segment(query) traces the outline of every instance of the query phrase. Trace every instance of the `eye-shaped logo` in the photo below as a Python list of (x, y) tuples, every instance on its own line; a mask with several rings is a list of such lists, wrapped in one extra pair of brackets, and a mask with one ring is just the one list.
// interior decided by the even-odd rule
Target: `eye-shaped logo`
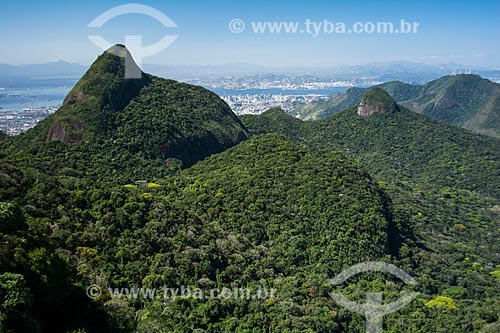
[[(155, 19), (167, 28), (177, 27), (174, 21), (164, 14), (156, 9), (142, 4), (128, 4), (115, 7), (103, 13), (93, 20), (88, 26), (90, 28), (99, 28), (112, 19), (116, 17), (128, 14), (141, 14), (151, 17)], [(167, 48), (177, 39), (178, 35), (166, 35), (159, 41), (152, 45), (144, 47), (142, 45), (142, 35), (125, 35), (125, 45), (130, 50), (134, 57), (138, 66), (141, 67), (143, 59), (156, 54)], [(118, 56), (123, 57), (125, 53), (117, 51), (117, 48), (112, 48), (113, 44), (109, 42), (99, 35), (89, 35), (88, 37), (92, 42), (103, 50), (108, 50)], [(142, 74), (140, 70), (137, 66), (128, 66), (126, 61), (126, 69), (125, 78), (141, 78)]]
[[(359, 304), (352, 301), (340, 294), (334, 293), (329, 293), (332, 298), (340, 305), (351, 311), (361, 314), (366, 318), (366, 333), (383, 333), (383, 316), (399, 310), (407, 305), (418, 296), (419, 292), (412, 292), (404, 295), (398, 300), (388, 304), (383, 304), (383, 297), (382, 293), (366, 293), (366, 304)], [(418, 285), (417, 281), (408, 274), (399, 268), (391, 264), (383, 262), (365, 262), (353, 266), (345, 270), (329, 282), (334, 285), (339, 285), (343, 283), (348, 279), (353, 276), (363, 272), (372, 271), (385, 272), (393, 275), (399, 278), (405, 283), (409, 285)]]

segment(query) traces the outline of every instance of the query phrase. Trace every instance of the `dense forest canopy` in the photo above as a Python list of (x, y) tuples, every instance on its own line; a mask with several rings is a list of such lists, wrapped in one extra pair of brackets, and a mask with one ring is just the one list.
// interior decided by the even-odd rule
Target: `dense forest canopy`
[[(361, 304), (369, 292), (383, 292), (386, 304), (413, 290), (420, 295), (406, 307), (383, 318), (386, 332), (498, 332), (500, 328), (500, 249), (498, 243), (500, 227), (499, 177), (500, 159), (497, 140), (452, 127), (407, 110), (376, 90), (365, 99), (367, 105), (382, 105), (378, 112), (362, 117), (355, 106), (322, 121), (304, 122), (273, 108), (260, 116), (236, 117), (224, 102), (206, 89), (146, 75), (132, 83), (123, 77), (123, 59), (104, 53), (70, 93), (62, 109), (26, 133), (15, 137), (0, 136), (0, 332), (364, 332), (366, 318), (340, 306), (329, 295), (333, 290)], [(381, 261), (394, 264), (415, 278), (418, 284), (411, 288), (392, 275), (379, 272), (363, 273), (335, 287), (329, 281), (346, 268), (363, 261)], [(165, 297), (165, 287), (200, 290), (244, 288), (252, 292), (273, 290), (263, 298), (233, 297)], [(152, 296), (138, 293), (120, 297), (112, 291), (124, 288), (146, 288), (161, 292)]]

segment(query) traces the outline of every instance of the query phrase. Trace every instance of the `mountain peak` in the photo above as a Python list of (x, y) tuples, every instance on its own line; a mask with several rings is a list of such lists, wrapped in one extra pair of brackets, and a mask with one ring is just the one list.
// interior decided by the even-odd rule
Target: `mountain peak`
[[(130, 85), (142, 87), (150, 82), (149, 78), (142, 72), (135, 62), (127, 48), (124, 45), (118, 44), (111, 47), (98, 57), (79, 81), (66, 97), (62, 105), (68, 105), (75, 104), (81, 101), (85, 96), (102, 97), (97, 95), (105, 95), (109, 96), (109, 89), (121, 85), (126, 85), (128, 89)], [(140, 72), (138, 76), (140, 82), (130, 82), (134, 80), (127, 74)], [(123, 102), (128, 104), (128, 100)], [(136, 89), (132, 89), (136, 92)]]
[(114, 130), (117, 115), (133, 98), (137, 96), (142, 88), (151, 83), (151, 79), (140, 70), (129, 51), (122, 45), (114, 45), (102, 54), (96, 60), (65, 98), (62, 107), (56, 112), (46, 140), (60, 140), (64, 142), (73, 142), (81, 140), (85, 134), (91, 132), (95, 134), (107, 136)]
[(362, 98), (357, 111), (358, 115), (363, 116), (369, 116), (375, 113), (391, 113), (399, 111), (399, 107), (391, 96), (384, 90), (380, 88), (376, 87), (368, 90)]
[[(176, 159), (185, 167), (192, 165), (210, 155), (220, 152), (249, 138), (249, 133), (227, 104), (213, 92), (201, 87), (153, 76), (142, 72), (139, 79), (130, 78), (126, 76), (127, 58), (133, 63), (132, 57), (124, 45), (116, 45), (100, 55), (69, 93), (60, 109), (40, 123), (27, 133), (27, 140), (44, 141), (56, 140), (74, 144), (69, 150), (86, 152), (100, 150), (98, 160), (105, 156), (106, 163), (113, 159), (120, 170), (142, 168), (141, 179), (144, 174), (157, 174), (165, 171), (163, 163), (172, 164), (172, 159)], [(153, 161), (143, 168), (146, 160)], [(160, 169), (150, 166), (156, 164)]]

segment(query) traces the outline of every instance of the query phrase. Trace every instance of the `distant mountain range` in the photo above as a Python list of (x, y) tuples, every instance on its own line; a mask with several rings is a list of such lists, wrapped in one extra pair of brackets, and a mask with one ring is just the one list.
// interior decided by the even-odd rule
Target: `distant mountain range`
[[(187, 167), (213, 153), (220, 152), (249, 137), (246, 130), (227, 104), (214, 93), (203, 88), (160, 78), (138, 71), (143, 76), (139, 79), (125, 79), (125, 58), (132, 59), (130, 53), (121, 46), (114, 46), (112, 52), (105, 52), (96, 60), (65, 98), (62, 107), (55, 113), (42, 121), (30, 131), (21, 135), (16, 139), (23, 145), (57, 140), (68, 144), (84, 142), (88, 145), (106, 145), (99, 149), (110, 158), (119, 149), (120, 169), (125, 165), (135, 167), (144, 159), (161, 161), (171, 158), (177, 158)], [(131, 59), (130, 64), (137, 66)], [(122, 56), (114, 56), (113, 52)]]
[[(498, 139), (476, 134), (411, 111), (399, 104), (380, 86), (365, 91), (358, 104), (319, 121), (303, 121), (274, 108), (259, 116), (236, 116), (221, 98), (204, 88), (139, 72), (136, 80), (124, 76), (126, 64), (134, 66), (130, 53), (120, 44), (97, 59), (65, 98), (63, 107), (31, 129), (14, 137), (0, 134), (0, 332), (121, 332), (125, 333), (202, 332), (329, 332), (348, 333), (365, 331), (366, 319), (341, 307), (330, 295), (335, 291), (362, 305), (370, 291), (384, 297), (384, 306), (414, 290), (419, 297), (402, 310), (383, 318), (387, 331), (405, 333), (491, 332), (499, 332), (500, 282), (500, 152)], [(400, 267), (419, 283), (409, 287), (389, 275), (364, 272), (335, 287), (330, 280), (351, 266), (368, 261), (382, 261)], [(400, 94), (415, 97), (410, 90)]]
[(465, 73), (472, 71), (487, 77), (495, 77), (500, 79), (500, 69), (486, 68), (472, 68), (464, 65), (456, 64), (445, 64), (431, 65), (418, 63), (402, 62), (389, 62), (350, 66), (304, 67), (268, 67), (251, 64), (237, 64), (194, 66), (184, 65), (147, 65), (143, 66), (149, 71), (157, 75), (170, 77), (172, 76), (180, 78), (224, 76), (228, 75), (237, 76), (270, 75), (270, 74), (295, 76), (298, 75), (308, 75), (320, 77), (329, 77), (340, 80), (347, 80), (367, 78), (384, 82), (394, 80), (400, 80), (406, 82), (426, 82), (441, 76), (450, 74), (454, 72)]
[[(400, 104), (418, 113), (482, 134), (500, 138), (500, 84), (495, 83), (476, 75), (463, 75), (446, 76), (423, 85), (412, 85), (396, 81), (386, 83), (376, 86), (385, 90)], [(296, 109), (291, 113), (302, 119), (323, 119), (352, 106), (358, 105), (367, 88), (350, 88), (345, 93), (332, 95), (329, 100), (309, 104)]]
[[(409, 83), (425, 83), (429, 81), (454, 72), (459, 73), (466, 73), (471, 72), (496, 81), (500, 79), (500, 69), (494, 68), (473, 67), (457, 64), (443, 64), (433, 65), (405, 62), (387, 62), (353, 66), (305, 67), (268, 67), (251, 64), (240, 63), (220, 65), (165, 65), (145, 64), (143, 69), (158, 76), (187, 81), (195, 79), (233, 76), (239, 77), (265, 75), (294, 76), (305, 76), (342, 81), (362, 80), (367, 81), (384, 82), (397, 80)], [(56, 61), (43, 64), (18, 65), (0, 64), (0, 85), (18, 80), (63, 77), (79, 78), (86, 70), (88, 66), (62, 61)]]
[(0, 76), (5, 77), (35, 78), (40, 77), (46, 78), (49, 77), (56, 77), (60, 76), (63, 77), (74, 76), (79, 77), (85, 72), (88, 66), (62, 61), (56, 61), (43, 64), (14, 65), (4, 64), (0, 64)]

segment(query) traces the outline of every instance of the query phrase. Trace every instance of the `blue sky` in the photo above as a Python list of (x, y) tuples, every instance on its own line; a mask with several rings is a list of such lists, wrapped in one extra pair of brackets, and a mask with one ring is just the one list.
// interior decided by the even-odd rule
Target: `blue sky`
[[(98, 34), (111, 42), (124, 42), (124, 35), (142, 35), (144, 45), (153, 44), (166, 34), (178, 36), (177, 40), (165, 50), (144, 60), (145, 63), (164, 64), (207, 64), (252, 63), (265, 66), (323, 66), (364, 64), (373, 62), (402, 61), (430, 63), (458, 63), (468, 65), (500, 67), (500, 0), (480, 1), (393, 0), (385, 1), (338, 0), (282, 1), (228, 1), (162, 0), (138, 2), (155, 8), (167, 15), (177, 24), (178, 28), (166, 28), (154, 19), (142, 15), (130, 14), (114, 18), (98, 29), (86, 27), (92, 20), (112, 7), (129, 3), (125, 1), (88, 0), (84, 1), (52, 0), (43, 1), (1, 0), (0, 5), (0, 63), (23, 64), (63, 60), (84, 64), (90, 64), (102, 51), (86, 37), (92, 34)], [(420, 23), (417, 34), (321, 34), (315, 37), (310, 34), (256, 34), (251, 31), (251, 22), (298, 22), (302, 25), (307, 19), (314, 21), (344, 22), (348, 27), (356, 22), (393, 22), (398, 25), (401, 19)], [(227, 26), (234, 17), (245, 21), (245, 31), (238, 34), (232, 33)]]

